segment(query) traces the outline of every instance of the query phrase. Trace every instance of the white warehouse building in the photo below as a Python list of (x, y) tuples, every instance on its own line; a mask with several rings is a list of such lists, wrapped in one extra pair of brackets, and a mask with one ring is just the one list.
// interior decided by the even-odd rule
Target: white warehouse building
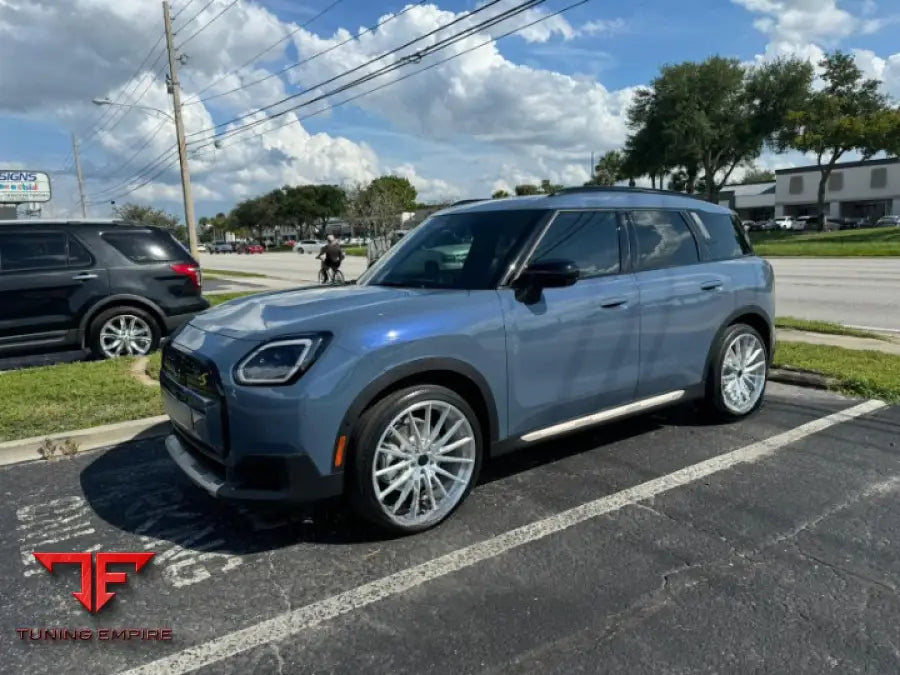
[[(900, 215), (900, 157), (874, 160), (838, 163), (830, 176), (826, 189), (826, 213), (833, 218), (858, 218), (877, 219), (883, 215)], [(777, 170), (775, 182), (728, 186), (720, 193), (719, 202), (735, 210), (742, 219), (758, 221), (773, 217), (815, 215), (817, 208), (817, 196), (820, 173), (816, 165)]]

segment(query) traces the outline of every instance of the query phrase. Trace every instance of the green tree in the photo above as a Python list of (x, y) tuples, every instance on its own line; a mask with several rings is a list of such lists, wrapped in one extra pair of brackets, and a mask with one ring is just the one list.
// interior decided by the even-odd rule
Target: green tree
[(347, 194), (341, 187), (334, 185), (316, 185), (314, 191), (315, 216), (319, 219), (323, 233), (329, 219), (343, 216), (347, 207)]
[(229, 220), (232, 230), (244, 231), (250, 234), (253, 239), (262, 240), (262, 229), (276, 223), (278, 207), (277, 201), (272, 192), (262, 196), (245, 200), (237, 204), (229, 215)]
[(136, 224), (160, 227), (172, 230), (179, 226), (180, 222), (178, 218), (162, 210), (151, 207), (128, 203), (123, 205), (114, 207), (114, 215), (116, 219), (127, 222)]
[(552, 183), (549, 179), (544, 179), (541, 181), (540, 192), (546, 194), (551, 194), (563, 188), (564, 186)]
[(591, 180), (585, 184), (590, 185), (613, 186), (616, 182), (630, 177), (624, 174), (625, 157), (623, 152), (619, 151), (609, 151), (602, 156), (594, 168), (594, 174)]
[(679, 167), (683, 170), (674, 182), (683, 184), (685, 191), (694, 193), (701, 175), (705, 178), (703, 194), (712, 201), (737, 167), (759, 156), (765, 144), (772, 142), (784, 125), (790, 108), (805, 97), (812, 79), (812, 68), (808, 63), (798, 60), (784, 59), (749, 69), (736, 60), (714, 56), (701, 63), (688, 62), (664, 66), (649, 88), (639, 91), (629, 111), (629, 126), (633, 131), (626, 145), (625, 173), (632, 177), (635, 171), (643, 171), (653, 178)]
[(775, 175), (774, 171), (759, 168), (755, 166), (751, 165), (745, 173), (739, 183), (740, 184), (748, 184), (764, 182), (770, 182), (775, 181)]
[(900, 111), (891, 106), (886, 95), (880, 91), (880, 81), (865, 78), (851, 55), (840, 51), (835, 51), (825, 56), (819, 65), (823, 70), (824, 89), (809, 92), (802, 104), (789, 112), (787, 125), (777, 140), (780, 149), (793, 148), (802, 152), (815, 154), (820, 174), (817, 197), (818, 227), (823, 228), (825, 213), (825, 195), (827, 182), (839, 159), (849, 152), (856, 151), (867, 159), (880, 152), (900, 154)]
[(496, 191), (492, 194), (492, 199), (497, 199), (509, 197), (511, 195), (505, 190), (501, 189)]
[(394, 175), (389, 175), (376, 178), (369, 184), (367, 191), (372, 198), (376, 195), (396, 207), (397, 213), (414, 210), (417, 198), (417, 191), (407, 178)]
[(541, 193), (540, 187), (532, 184), (522, 184), (515, 186), (514, 191), (517, 196), (535, 195)]

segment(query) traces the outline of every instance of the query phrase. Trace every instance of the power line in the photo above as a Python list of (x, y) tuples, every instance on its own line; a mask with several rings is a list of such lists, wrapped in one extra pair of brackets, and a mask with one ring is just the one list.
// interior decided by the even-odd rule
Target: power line
[[(215, 0), (209, 0), (192, 18), (188, 20), (183, 24), (179, 30), (183, 30), (187, 26), (194, 21), (208, 8), (217, 1)], [(193, 4), (193, 0), (189, 3), (189, 4)]]
[[(284, 67), (263, 77), (221, 93), (216, 94), (203, 98), (187, 100), (183, 105), (192, 105), (222, 97), (279, 76), (302, 65), (310, 62), (319, 57), (329, 53), (350, 42), (358, 40), (361, 36), (373, 32), (382, 26), (398, 18), (409, 11), (431, 0), (421, 0), (414, 5), (408, 5), (398, 12), (355, 35), (299, 61)], [(197, 97), (207, 91), (224, 79), (226, 75), (193, 96)]]
[[(272, 103), (211, 127), (192, 132), (188, 137), (194, 137), (241, 121), (251, 116), (271, 109), (356, 72), (414, 44), (472, 16), (486, 10), (503, 0), (489, 0), (489, 2), (446, 23), (395, 48), (381, 54), (353, 68)], [(503, 13), (505, 14), (517, 8), (530, 8), (546, 0), (530, 0)]]
[[(292, 119), (285, 123), (269, 129), (265, 129), (252, 135), (240, 137), (235, 142), (218, 146), (224, 148), (243, 142), (297, 122), (305, 120), (355, 100), (372, 94), (414, 76), (430, 70), (452, 60), (482, 48), (521, 31), (587, 3), (590, 0), (580, 0), (557, 11), (539, 18), (495, 37), (490, 38), (480, 43), (429, 65), (356, 95), (347, 98), (333, 104), (328, 105), (305, 116)], [(131, 186), (125, 191), (112, 195), (120, 198), (132, 193), (152, 182), (175, 164), (178, 158), (170, 160), (161, 167), (155, 173), (136, 185)], [(220, 142), (218, 138), (196, 147), (197, 151)], [(108, 199), (90, 201), (91, 204), (105, 203)], [(151, 166), (159, 162), (155, 159)], [(126, 181), (123, 185), (127, 185), (131, 181)], [(100, 194), (110, 190), (102, 190)]]
[(185, 45), (204, 31), (208, 27), (233, 7), (240, 0), (233, 0), (229, 4), (205, 24), (201, 26), (198, 30), (189, 37), (180, 43), (177, 48), (180, 51)]
[(115, 168), (108, 171), (99, 179), (109, 179), (131, 164), (134, 160), (160, 133), (168, 120), (164, 118), (145, 140), (141, 146), (137, 148), (127, 160)]
[[(318, 96), (303, 103), (242, 125), (218, 135), (218, 141), (243, 129), (258, 126), (288, 113), (377, 78), (412, 63), (417, 63), (427, 56), (442, 50), (486, 28), (490, 28), (519, 14), (544, 3), (547, 0), (532, 0), (511, 8), (482, 22), (441, 40), (412, 54), (399, 58), (375, 71)], [(320, 84), (268, 106), (263, 107), (251, 114), (262, 112), (305, 93), (341, 78), (383, 57), (382, 56), (340, 75), (331, 78)], [(194, 132), (188, 136), (196, 136), (210, 129)], [(246, 119), (250, 115), (244, 115), (230, 122)], [(427, 36), (425, 35), (404, 45), (412, 44)], [(217, 124), (213, 130), (230, 123)], [(402, 46), (389, 53), (402, 49)], [(501, 0), (493, 0), (493, 4)]]
[(183, 103), (183, 105), (187, 105), (209, 99), (197, 99), (204, 93), (215, 87), (219, 83), (232, 74), (238, 73), (243, 68), (253, 63), (260, 57), (273, 49), (287, 40), (295, 34), (321, 17), (343, 1), (344, 0), (335, 0), (315, 15), (271, 45), (262, 50), (240, 65), (218, 78), (195, 94), (193, 99)]
[(172, 19), (173, 22), (186, 10), (192, 5), (195, 0), (188, 0), (188, 1), (183, 8), (173, 14)]
[[(461, 21), (489, 8), (503, 0), (492, 0), (486, 5), (461, 15), (431, 31), (412, 40), (369, 61), (307, 89), (253, 112), (261, 112), (286, 101), (300, 96), (310, 90), (319, 88), (329, 83), (353, 73), (383, 58)], [(463, 31), (464, 34), (479, 30), (486, 24), (492, 21), (497, 23), (498, 17), (505, 18), (513, 11), (522, 11), (540, 4), (546, 0), (530, 0), (488, 20)], [(146, 171), (153, 171), (160, 162), (164, 162), (174, 152), (170, 150), (161, 154), (140, 170), (132, 178), (124, 180), (120, 187), (108, 188), (103, 192), (118, 189), (135, 179), (139, 179)], [(349, 87), (365, 82), (386, 72), (386, 68), (395, 68), (406, 64), (406, 61), (399, 61), (382, 68), (381, 71), (363, 77), (354, 82), (329, 92), (325, 96), (339, 93)], [(213, 127), (189, 134), (188, 136), (196, 136), (207, 131), (213, 131), (227, 124), (244, 119), (248, 116), (243, 115)], [(286, 110), (282, 112), (259, 121), (256, 124), (275, 118), (290, 111)], [(302, 105), (308, 105), (324, 98), (320, 96)], [(439, 46), (439, 42), (431, 46), (432, 51)], [(254, 122), (244, 126), (255, 126)]]

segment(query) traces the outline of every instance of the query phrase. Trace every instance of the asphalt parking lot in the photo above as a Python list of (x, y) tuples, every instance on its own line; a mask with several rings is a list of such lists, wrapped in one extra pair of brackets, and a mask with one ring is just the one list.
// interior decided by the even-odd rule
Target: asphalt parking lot
[[(451, 520), (426, 534), (388, 541), (333, 506), (294, 512), (258, 511), (211, 501), (185, 481), (155, 441), (116, 447), (65, 460), (0, 467), (0, 574), (2, 618), (0, 657), (5, 672), (57, 673), (432, 673), (864, 673), (900, 672), (900, 503), (900, 408), (772, 384), (766, 404), (758, 415), (737, 425), (713, 426), (689, 407), (628, 420), (497, 460), (486, 467), (480, 486)], [(79, 587), (77, 567), (65, 564), (52, 576), (31, 556), (34, 551), (153, 551), (156, 558), (139, 574), (130, 573), (111, 604), (90, 616), (70, 594)], [(172, 641), (50, 642), (19, 640), (15, 628), (172, 628)]]

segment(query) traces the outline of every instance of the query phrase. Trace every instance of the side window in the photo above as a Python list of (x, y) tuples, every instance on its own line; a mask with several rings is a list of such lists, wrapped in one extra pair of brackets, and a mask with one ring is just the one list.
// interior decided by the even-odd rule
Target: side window
[(86, 248), (75, 238), (70, 236), (68, 239), (68, 265), (71, 267), (83, 267), (90, 266), (93, 262), (92, 257)]
[(177, 242), (174, 238), (151, 231), (122, 231), (120, 232), (107, 232), (101, 235), (103, 239), (132, 261), (139, 264), (143, 264), (184, 260), (187, 256), (186, 252)]
[(581, 279), (604, 275), (615, 274), (620, 271), (619, 220), (618, 213), (610, 211), (596, 212), (589, 211), (564, 212), (559, 213), (542, 239), (533, 257), (533, 262), (557, 259), (571, 260), (579, 267)]
[(693, 264), (699, 261), (697, 245), (693, 235), (679, 212), (658, 210), (640, 210), (631, 213), (636, 233), (638, 253), (638, 270), (646, 270)]
[(0, 234), (0, 271), (16, 271), (50, 269), (58, 269), (67, 267), (66, 234), (54, 232), (10, 232)]
[(692, 218), (706, 245), (711, 260), (722, 260), (740, 257), (752, 253), (752, 248), (740, 223), (737, 219), (728, 214), (701, 212), (691, 212)]

